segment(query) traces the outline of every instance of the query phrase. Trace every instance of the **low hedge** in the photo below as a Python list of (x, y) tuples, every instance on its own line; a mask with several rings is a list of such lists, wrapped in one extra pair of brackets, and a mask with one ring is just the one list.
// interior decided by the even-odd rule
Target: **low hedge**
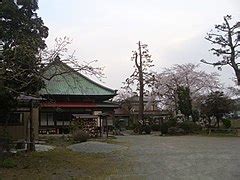
[(231, 120), (227, 119), (223, 119), (222, 121), (225, 128), (230, 128), (231, 126)]
[(82, 130), (75, 130), (72, 135), (73, 140), (77, 142), (86, 142), (90, 137), (88, 133)]

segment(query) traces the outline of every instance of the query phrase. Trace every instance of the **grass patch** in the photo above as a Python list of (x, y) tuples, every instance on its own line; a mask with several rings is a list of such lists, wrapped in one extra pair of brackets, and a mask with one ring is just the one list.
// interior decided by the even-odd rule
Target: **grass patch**
[(46, 144), (58, 147), (66, 147), (74, 143), (74, 141), (68, 136), (55, 136), (57, 137), (51, 136), (42, 136), (42, 138), (41, 136), (42, 140), (46, 142)]
[[(113, 173), (114, 173), (114, 162), (108, 157), (103, 155), (97, 154), (85, 154), (75, 153), (69, 150), (61, 148), (56, 148), (55, 150), (47, 152), (37, 152), (25, 154), (20, 154), (16, 156), (12, 157), (11, 161), (5, 161), (5, 166), (10, 166), (13, 168), (9, 169), (4, 168), (0, 169), (3, 173), (2, 179), (7, 178), (14, 179), (16, 176), (20, 179), (26, 179), (29, 177), (35, 177), (38, 179), (45, 179), (60, 178), (67, 179), (70, 177), (83, 178), (87, 178), (89, 177), (94, 178), (98, 177), (103, 178)], [(15, 162), (14, 164), (11, 162)]]
[[(0, 177), (3, 179), (28, 179), (29, 177), (33, 177), (36, 179), (90, 179), (88, 178), (97, 179), (104, 179), (110, 175), (118, 173), (121, 163), (121, 169), (125, 169), (124, 163), (117, 158), (118, 156), (111, 155), (97, 154), (87, 154), (74, 152), (65, 148), (73, 142), (71, 140), (61, 137), (55, 137), (45, 138), (44, 141), (48, 144), (56, 147), (54, 150), (46, 152), (20, 153), (9, 158), (12, 160), (7, 160), (8, 162), (4, 165), (11, 167), (11, 169), (0, 167)], [(112, 140), (106, 140), (109, 141), (114, 141)]]
[(12, 168), (16, 167), (17, 164), (16, 163), (13, 159), (8, 157), (9, 158), (2, 158), (0, 162), (0, 167), (3, 168)]

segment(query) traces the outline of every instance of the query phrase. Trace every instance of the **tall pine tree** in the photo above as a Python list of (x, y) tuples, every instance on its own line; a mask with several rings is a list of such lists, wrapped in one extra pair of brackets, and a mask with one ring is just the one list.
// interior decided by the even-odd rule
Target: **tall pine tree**
[[(10, 112), (16, 107), (18, 94), (34, 95), (45, 85), (40, 75), (42, 67), (41, 58), (38, 53), (46, 47), (45, 40), (48, 35), (48, 28), (43, 23), (42, 19), (37, 15), (36, 11), (38, 8), (37, 0), (24, 0), (16, 2), (12, 0), (2, 0), (0, 7), (0, 38), (1, 42), (0, 65), (0, 98), (1, 102), (0, 111), (0, 121), (4, 121), (7, 127)], [(34, 130), (32, 124), (32, 118), (30, 118), (30, 146), (28, 146), (28, 150), (34, 150)], [(32, 102), (31, 104), (31, 110), (32, 108)]]
[(41, 68), (41, 59), (38, 52), (46, 47), (45, 40), (48, 35), (48, 28), (44, 24), (41, 18), (37, 15), (36, 11), (38, 8), (38, 4), (36, 0), (30, 0), (18, 1), (19, 5), (12, 0), (3, 0), (3, 1), (0, 7), (0, 38), (3, 43), (3, 48), (2, 57), (0, 63), (0, 79), (2, 87), (8, 92), (9, 92), (16, 97), (19, 93), (30, 94), (36, 94), (44, 85), (43, 81), (39, 75)]

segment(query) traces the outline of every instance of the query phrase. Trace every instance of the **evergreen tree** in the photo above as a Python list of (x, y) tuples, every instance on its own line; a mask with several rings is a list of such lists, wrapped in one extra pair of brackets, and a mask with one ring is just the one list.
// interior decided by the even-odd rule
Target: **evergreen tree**
[(215, 116), (217, 120), (217, 124), (219, 128), (219, 123), (222, 117), (225, 113), (229, 113), (233, 108), (233, 101), (225, 95), (224, 94), (223, 92), (215, 91), (217, 92), (213, 92), (206, 97), (203, 101), (201, 105), (201, 113), (205, 115), (210, 121), (210, 117), (213, 116)]
[[(1, 89), (0, 98), (1, 102), (0, 111), (1, 119), (7, 125), (9, 114), (16, 106), (17, 98), (20, 93), (28, 95), (35, 95), (44, 85), (43, 79), (40, 75), (42, 68), (43, 68), (39, 52), (46, 47), (45, 40), (48, 35), (48, 28), (43, 23), (42, 19), (37, 15), (36, 11), (38, 8), (37, 0), (24, 0), (16, 2), (12, 0), (3, 0), (0, 7), (0, 38), (1, 42), (0, 65), (0, 91)], [(28, 147), (29, 150), (34, 150), (34, 138), (32, 117), (30, 119), (30, 141), (32, 143)], [(32, 109), (32, 102), (31, 107)]]
[(0, 63), (0, 77), (1, 85), (5, 89), (15, 97), (20, 93), (29, 94), (36, 94), (44, 85), (43, 81), (39, 75), (41, 68), (41, 59), (39, 56), (39, 51), (44, 49), (46, 46), (44, 39), (48, 37), (48, 29), (43, 23), (42, 19), (37, 15), (36, 11), (38, 8), (37, 1), (29, 0), (19, 1), (17, 5), (13, 0), (3, 0), (3, 1), (0, 7), (0, 38), (3, 43), (3, 48), (2, 57)]
[(178, 104), (178, 108), (181, 112), (183, 114), (188, 118), (191, 114), (192, 116), (192, 107), (190, 93), (190, 89), (187, 87), (180, 86), (177, 88)]

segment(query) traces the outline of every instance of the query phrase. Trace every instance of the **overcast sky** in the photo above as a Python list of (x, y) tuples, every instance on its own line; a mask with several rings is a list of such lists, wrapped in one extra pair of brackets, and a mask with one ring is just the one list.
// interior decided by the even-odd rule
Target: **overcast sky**
[[(62, 37), (66, 36), (72, 39), (72, 43), (70, 47), (70, 52), (76, 50), (76, 57), (81, 61), (90, 61), (96, 59), (100, 60), (97, 65), (106, 67), (104, 71), (106, 78), (104, 79), (105, 85), (113, 89), (118, 89), (122, 86), (122, 82), (133, 72), (133, 64), (130, 60), (132, 53), (137, 47), (137, 43), (139, 40), (149, 45), (149, 49), (154, 61), (156, 71), (160, 71), (165, 67), (169, 67), (174, 64), (191, 63), (199, 63), (200, 59), (213, 60), (214, 58), (209, 51), (211, 44), (204, 39), (207, 32), (214, 28), (214, 24), (221, 24), (223, 21), (223, 16), (229, 14), (233, 16), (233, 22), (240, 21), (240, 0), (49, 0), (39, 0), (39, 15), (44, 21), (45, 25), (49, 27), (49, 37), (46, 42), (51, 47), (56, 37)], [(225, 68), (220, 74), (223, 82), (229, 85), (233, 84), (231, 78), (235, 77), (231, 68)], [(200, 67), (210, 73), (217, 69), (204, 64)]]

